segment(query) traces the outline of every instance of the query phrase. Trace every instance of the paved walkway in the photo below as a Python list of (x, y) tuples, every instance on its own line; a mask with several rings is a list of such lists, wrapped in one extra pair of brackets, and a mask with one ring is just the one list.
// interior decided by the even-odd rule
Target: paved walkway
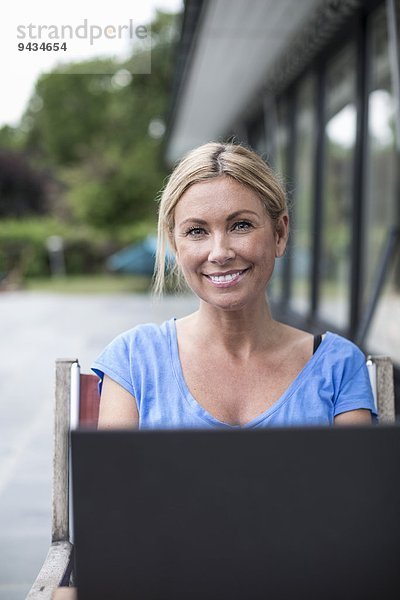
[(0, 600), (22, 600), (31, 586), (46, 554), (50, 542), (51, 520), (51, 490), (54, 362), (57, 357), (79, 357), (83, 371), (88, 371), (92, 360), (115, 335), (139, 323), (151, 321), (159, 323), (172, 316), (181, 316), (195, 309), (197, 302), (193, 297), (169, 297), (157, 303), (146, 295), (92, 296), (72, 296), (19, 292), (0, 294), (0, 568)]

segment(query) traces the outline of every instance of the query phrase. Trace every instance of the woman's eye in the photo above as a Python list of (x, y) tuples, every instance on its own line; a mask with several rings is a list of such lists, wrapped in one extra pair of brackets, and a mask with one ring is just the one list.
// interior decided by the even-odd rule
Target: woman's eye
[(186, 231), (186, 235), (190, 237), (196, 237), (200, 236), (204, 233), (204, 229), (199, 227), (192, 227)]
[(245, 221), (241, 221), (234, 224), (233, 229), (240, 231), (248, 231), (252, 226), (250, 222)]

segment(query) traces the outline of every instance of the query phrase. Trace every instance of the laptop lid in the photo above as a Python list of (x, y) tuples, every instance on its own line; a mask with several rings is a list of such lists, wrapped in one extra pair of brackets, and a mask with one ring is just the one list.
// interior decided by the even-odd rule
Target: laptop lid
[(235, 431), (72, 431), (73, 499), (77, 581), (79, 600), (119, 598), (178, 600), (289, 598), (357, 599), (398, 598), (400, 591), (400, 487), (399, 480), (400, 428), (396, 427), (274, 429)]

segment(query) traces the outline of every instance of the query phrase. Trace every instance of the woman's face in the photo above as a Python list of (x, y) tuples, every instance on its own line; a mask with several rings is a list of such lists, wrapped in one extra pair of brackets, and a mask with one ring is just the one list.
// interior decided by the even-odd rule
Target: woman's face
[(190, 288), (202, 300), (217, 307), (234, 310), (249, 305), (265, 293), (265, 288), (272, 275), (275, 258), (283, 254), (286, 244), (288, 229), (288, 216), (284, 213), (276, 227), (267, 214), (265, 208), (257, 194), (249, 188), (226, 176), (221, 177), (192, 185), (182, 196), (175, 209), (175, 218), (174, 241), (177, 261)]

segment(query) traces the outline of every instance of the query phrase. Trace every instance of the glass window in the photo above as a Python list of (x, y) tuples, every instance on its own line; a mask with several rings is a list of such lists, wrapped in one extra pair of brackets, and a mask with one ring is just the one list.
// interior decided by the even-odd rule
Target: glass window
[(296, 123), (296, 138), (293, 204), (291, 230), (292, 292), (290, 304), (293, 309), (302, 314), (307, 314), (310, 310), (310, 294), (312, 259), (312, 230), (313, 208), (313, 186), (315, 139), (314, 80), (310, 77), (304, 81), (299, 90), (297, 100)]
[(276, 130), (277, 117), (275, 107), (274, 109), (275, 104), (274, 99), (269, 98), (264, 98), (263, 109), (263, 113), (264, 129), (265, 133), (264, 138), (264, 148), (263, 152), (267, 162), (272, 164), (277, 153), (276, 148), (276, 142), (277, 142), (275, 134)]
[(346, 47), (328, 66), (326, 76), (326, 89), (325, 154), (322, 223), (322, 241), (320, 263), (319, 317), (341, 329), (347, 329), (349, 320), (350, 295), (351, 242), (353, 175), (353, 165), (356, 131), (355, 82), (356, 69), (355, 49), (352, 45)]
[[(275, 144), (276, 154), (273, 166), (277, 172), (278, 176), (282, 177), (285, 183), (288, 175), (288, 153), (289, 135), (288, 112), (287, 102), (282, 101), (277, 106), (277, 120), (275, 134)], [(278, 302), (282, 300), (283, 296), (283, 285), (286, 257), (276, 258), (274, 273), (268, 287), (268, 294), (271, 300)]]
[(264, 118), (263, 114), (259, 114), (256, 119), (251, 122), (248, 128), (248, 137), (250, 146), (260, 154), (264, 155), (266, 151), (265, 134), (265, 127)]
[(275, 166), (278, 173), (284, 177), (288, 177), (288, 155), (289, 135), (288, 110), (288, 104), (284, 101), (280, 101), (277, 107), (277, 118), (276, 141), (275, 145), (276, 149)]
[(391, 356), (392, 361), (400, 365), (400, 248), (397, 244), (397, 252), (393, 259), (388, 279), (382, 292), (382, 296), (375, 312), (366, 343), (367, 348), (371, 354), (382, 354)]
[[(395, 101), (392, 91), (390, 66), (388, 48), (388, 38), (385, 6), (371, 15), (368, 29), (371, 48), (369, 87), (369, 96), (367, 166), (366, 173), (367, 179), (365, 205), (365, 245), (363, 251), (365, 261), (363, 299), (364, 310), (368, 306), (374, 291), (382, 261), (384, 248), (388, 240), (392, 228), (396, 223), (396, 204)], [(367, 339), (367, 345), (371, 352), (388, 354), (400, 364), (400, 326), (393, 326), (400, 323), (400, 260), (398, 256), (384, 290)]]

